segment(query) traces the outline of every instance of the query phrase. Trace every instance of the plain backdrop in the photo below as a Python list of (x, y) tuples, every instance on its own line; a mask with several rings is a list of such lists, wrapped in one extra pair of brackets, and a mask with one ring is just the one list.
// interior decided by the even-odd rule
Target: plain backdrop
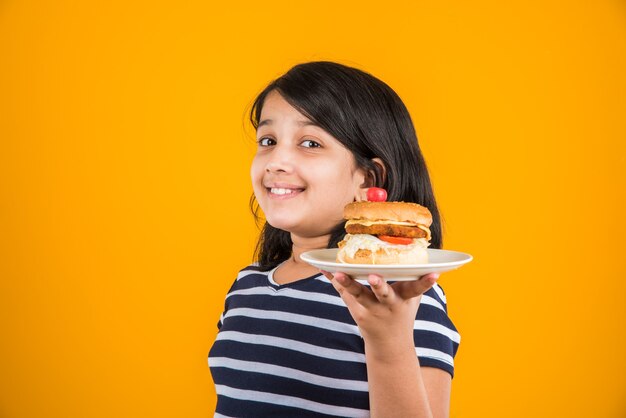
[(414, 121), (445, 222), (444, 248), (472, 253), (476, 261), (441, 277), (452, 317), (462, 336), (453, 385), (451, 416), (467, 418), (585, 417), (616, 418), (626, 415), (626, 267), (624, 261), (626, 161), (626, 6), (623, 1), (339, 1), (106, 1), (0, 1), (0, 416), (8, 418), (211, 417), (216, 399), (206, 361), (226, 293), (239, 270), (250, 262), (258, 231), (249, 210), (249, 166), (255, 147), (246, 112), (256, 94), (269, 82), (299, 62), (330, 59), (366, 70), (389, 83), (406, 102)]

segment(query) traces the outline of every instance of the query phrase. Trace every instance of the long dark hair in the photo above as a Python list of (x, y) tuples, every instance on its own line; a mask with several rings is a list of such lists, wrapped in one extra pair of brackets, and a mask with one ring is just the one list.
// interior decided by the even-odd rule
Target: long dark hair
[[(399, 201), (414, 202), (427, 207), (433, 215), (431, 248), (442, 248), (442, 232), (440, 216), (425, 161), (420, 150), (415, 130), (408, 110), (398, 95), (385, 83), (364, 71), (333, 62), (319, 61), (296, 65), (283, 75), (270, 83), (255, 99), (250, 112), (250, 120), (255, 129), (258, 127), (264, 102), (268, 94), (275, 90), (291, 105), (342, 143), (354, 156), (358, 167), (374, 174), (376, 186), (387, 190), (389, 201)], [(292, 243), (289, 232), (273, 227), (265, 221), (254, 254), (261, 270), (269, 270), (291, 257)], [(345, 234), (343, 222), (334, 227), (327, 248), (335, 247)], [(249, 203), (256, 220), (260, 223), (259, 207), (253, 194)], [(378, 165), (371, 160), (376, 157), (380, 158), (387, 169), (384, 177)]]

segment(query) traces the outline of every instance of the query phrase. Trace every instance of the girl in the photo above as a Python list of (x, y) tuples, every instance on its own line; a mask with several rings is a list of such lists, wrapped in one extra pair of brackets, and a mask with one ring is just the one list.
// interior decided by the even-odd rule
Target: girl
[(329, 62), (314, 62), (297, 65), (266, 87), (255, 100), (250, 117), (257, 134), (258, 149), (251, 168), (254, 196), (266, 219), (257, 247), (257, 262), (241, 271), (226, 297), (225, 310), (218, 323), (219, 332), (208, 358), (218, 398), (215, 417), (304, 417), (308, 416), (383, 417), (448, 417), (453, 361), (461, 338), (447, 315), (446, 299), (433, 273), (414, 281), (387, 283), (376, 275), (369, 276), (368, 285), (362, 285), (343, 273), (322, 273), (300, 260), (300, 254), (311, 249), (334, 248), (344, 235), (343, 206), (359, 198), (368, 187), (385, 187), (390, 201), (416, 202), (429, 208), (433, 216), (431, 246), (441, 249), (440, 219), (427, 170), (408, 111), (396, 93), (383, 82), (360, 70)]

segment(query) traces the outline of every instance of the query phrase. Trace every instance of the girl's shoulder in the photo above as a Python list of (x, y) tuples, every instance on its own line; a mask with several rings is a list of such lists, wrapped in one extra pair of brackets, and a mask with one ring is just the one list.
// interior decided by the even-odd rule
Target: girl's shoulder
[(269, 271), (262, 271), (256, 263), (253, 263), (239, 270), (234, 281), (233, 281), (229, 290), (228, 289), (228, 294), (241, 289), (258, 286), (267, 283)]
[(239, 270), (239, 274), (245, 273), (245, 272), (249, 271), (262, 272), (262, 271), (257, 262), (255, 262)]
[(262, 276), (267, 277), (271, 271), (264, 271), (259, 267), (258, 263), (253, 263), (239, 270), (237, 274), (236, 281), (238, 281), (246, 277), (251, 276)]

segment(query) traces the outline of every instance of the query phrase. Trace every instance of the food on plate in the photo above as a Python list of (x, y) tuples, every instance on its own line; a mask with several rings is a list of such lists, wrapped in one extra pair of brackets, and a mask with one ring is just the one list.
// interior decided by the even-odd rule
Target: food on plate
[(376, 187), (372, 187), (367, 189), (366, 196), (368, 201), (377, 201), (382, 202), (386, 201), (387, 197), (387, 193), (385, 189), (380, 188)]
[(339, 244), (339, 250), (337, 254), (337, 261), (352, 264), (417, 264), (428, 263), (428, 254), (426, 250), (430, 243), (431, 233), (429, 228), (432, 223), (432, 216), (429, 210), (425, 207), (415, 203), (405, 202), (363, 201), (348, 204), (344, 209), (344, 217), (347, 221), (345, 227), (347, 234)]

